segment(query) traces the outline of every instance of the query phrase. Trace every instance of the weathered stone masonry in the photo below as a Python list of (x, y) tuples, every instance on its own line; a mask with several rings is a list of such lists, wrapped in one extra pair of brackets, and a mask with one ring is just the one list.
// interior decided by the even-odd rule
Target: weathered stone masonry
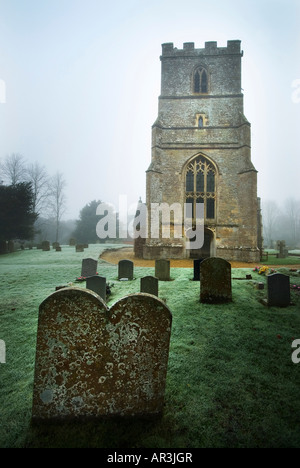
[[(205, 48), (195, 49), (194, 43), (185, 43), (182, 49), (174, 48), (172, 43), (162, 44), (161, 67), (161, 93), (159, 100), (158, 117), (152, 128), (152, 160), (147, 172), (147, 204), (149, 216), (149, 234), (143, 250), (143, 258), (177, 258), (218, 256), (228, 260), (259, 261), (259, 253), (257, 236), (258, 226), (257, 172), (251, 161), (250, 124), (244, 115), (243, 102), (243, 95), (241, 91), (241, 58), (243, 54), (239, 40), (227, 42), (227, 47), (217, 47), (217, 42), (205, 42)], [(151, 239), (151, 203), (164, 203), (172, 204), (205, 203), (205, 241), (202, 249), (195, 251), (187, 250), (184, 234), (181, 239), (171, 238)], [(173, 217), (173, 226), (181, 221)]]

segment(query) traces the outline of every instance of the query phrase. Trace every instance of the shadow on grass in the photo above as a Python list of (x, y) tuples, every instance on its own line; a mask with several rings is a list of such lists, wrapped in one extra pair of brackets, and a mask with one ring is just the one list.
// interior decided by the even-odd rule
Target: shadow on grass
[(170, 435), (172, 423), (170, 418), (162, 416), (154, 418), (118, 418), (82, 420), (35, 422), (31, 422), (27, 435), (25, 443), (25, 448), (131, 448), (149, 448), (153, 447), (163, 448), (168, 446), (168, 435)]
[(31, 423), (26, 442), (26, 447), (31, 448), (74, 448), (72, 447), (81, 448), (124, 448), (130, 447), (134, 448), (140, 446), (140, 434), (151, 430), (156, 423), (155, 421), (129, 420), (120, 420), (115, 419), (103, 421), (78, 421), (37, 423)]

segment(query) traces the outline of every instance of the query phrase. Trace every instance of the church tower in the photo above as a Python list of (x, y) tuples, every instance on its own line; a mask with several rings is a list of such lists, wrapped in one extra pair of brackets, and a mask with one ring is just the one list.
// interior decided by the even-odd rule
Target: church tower
[[(216, 256), (229, 260), (259, 262), (258, 235), (257, 173), (251, 161), (250, 124), (244, 115), (241, 85), (241, 59), (243, 55), (239, 40), (227, 41), (227, 47), (217, 47), (217, 42), (206, 42), (204, 48), (196, 49), (193, 43), (184, 43), (182, 49), (174, 48), (173, 43), (162, 44), (161, 67), (161, 94), (159, 98), (158, 117), (152, 128), (152, 160), (147, 172), (148, 237), (143, 248), (143, 258), (204, 258), (210, 256)], [(155, 204), (189, 204), (194, 222), (195, 222), (196, 204), (201, 203), (204, 209), (204, 243), (201, 249), (188, 250), (183, 225), (181, 238), (174, 236), (175, 227), (183, 221), (174, 214), (171, 220), (171, 228), (169, 238), (163, 237), (163, 226), (158, 237), (151, 236), (151, 207)]]

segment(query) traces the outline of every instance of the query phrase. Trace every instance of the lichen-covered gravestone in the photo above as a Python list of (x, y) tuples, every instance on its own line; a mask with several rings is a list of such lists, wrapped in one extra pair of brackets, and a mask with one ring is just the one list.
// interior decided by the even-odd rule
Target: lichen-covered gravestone
[(204, 303), (223, 303), (232, 301), (231, 269), (231, 264), (225, 260), (217, 257), (213, 257), (202, 260), (200, 272), (200, 301)]
[(152, 416), (161, 414), (163, 407), (172, 317), (168, 307), (159, 299), (147, 294), (136, 294), (127, 296), (117, 302), (109, 309), (98, 295), (86, 289), (76, 288), (64, 288), (50, 295), (41, 305), (39, 311), (32, 415), (33, 421), (42, 420), (90, 417), (127, 416)]
[(97, 260), (95, 260), (91, 258), (87, 258), (82, 260), (82, 264), (81, 275), (82, 277), (86, 278), (90, 276), (95, 276), (97, 272), (98, 263)]

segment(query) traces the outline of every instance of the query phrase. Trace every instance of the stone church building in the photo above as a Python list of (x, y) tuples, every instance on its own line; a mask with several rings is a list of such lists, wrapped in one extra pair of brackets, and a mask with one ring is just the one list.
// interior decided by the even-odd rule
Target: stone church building
[[(158, 116), (152, 128), (152, 157), (150, 166), (147, 171), (146, 202), (148, 214), (148, 234), (143, 246), (143, 255), (144, 259), (157, 258), (203, 258), (215, 256), (230, 260), (259, 262), (260, 254), (260, 208), (257, 196), (257, 172), (251, 161), (250, 124), (244, 115), (241, 82), (241, 59), (243, 55), (240, 40), (227, 41), (227, 47), (218, 47), (216, 42), (206, 42), (204, 48), (196, 49), (193, 43), (183, 43), (183, 49), (174, 48), (173, 43), (162, 44), (161, 67), (161, 93), (159, 100)], [(171, 228), (169, 238), (163, 236), (163, 225), (157, 238), (151, 237), (151, 205), (164, 203), (189, 204), (195, 226), (196, 204), (202, 203), (204, 210), (204, 243), (200, 249), (187, 249), (185, 232), (182, 219), (175, 214), (171, 219)], [(174, 231), (179, 222), (182, 227), (182, 237), (174, 237)]]

